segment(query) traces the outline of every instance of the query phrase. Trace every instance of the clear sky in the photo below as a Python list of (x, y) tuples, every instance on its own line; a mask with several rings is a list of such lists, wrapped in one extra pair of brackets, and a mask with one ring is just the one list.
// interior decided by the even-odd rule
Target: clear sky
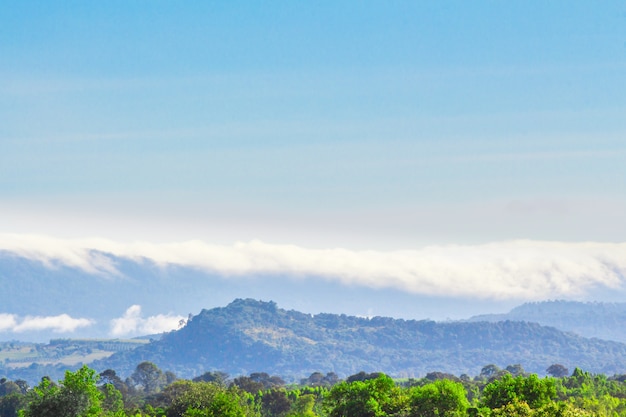
[(120, 242), (180, 242), (195, 239), (208, 244), (228, 245), (255, 240), (314, 249), (338, 248), (379, 251), (416, 250), (434, 245), (480, 245), (524, 239), (540, 253), (542, 242), (619, 244), (626, 234), (626, 5), (620, 1), (394, 1), (238, 2), (129, 0), (120, 1), (6, 1), (0, 12), (0, 233), (34, 234), (66, 238), (105, 238)]
[[(621, 240), (626, 231), (624, 194), (626, 183), (626, 7), (622, 2), (312, 2), (176, 2), (154, 0), (95, 2), (13, 2), (0, 13), (0, 193), (4, 231), (60, 233), (73, 236), (114, 234), (116, 238), (215, 239), (226, 242), (256, 238), (284, 243), (397, 247), (521, 238), (560, 240)], [(53, 226), (48, 215), (60, 220)]]

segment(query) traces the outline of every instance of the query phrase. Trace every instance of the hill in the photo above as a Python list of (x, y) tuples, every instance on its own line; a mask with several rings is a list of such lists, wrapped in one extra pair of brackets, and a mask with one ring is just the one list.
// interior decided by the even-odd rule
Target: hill
[(111, 368), (128, 375), (140, 361), (148, 360), (183, 377), (191, 377), (209, 370), (219, 370), (238, 375), (261, 371), (288, 377), (300, 377), (316, 371), (332, 371), (344, 377), (362, 370), (369, 372), (382, 371), (397, 376), (420, 376), (433, 371), (476, 375), (484, 365), (492, 363), (501, 366), (520, 363), (527, 371), (543, 374), (548, 366), (557, 362), (571, 368), (577, 366), (589, 371), (610, 374), (623, 372), (626, 367), (626, 344), (585, 338), (534, 323), (514, 321), (490, 322), (443, 322), (406, 320), (381, 317), (368, 318), (331, 314), (312, 315), (278, 308), (274, 302), (238, 299), (224, 307), (205, 310), (190, 319), (185, 327), (164, 335), (161, 339), (127, 352), (119, 352), (106, 359), (94, 362), (93, 366), (100, 370)]
[(592, 338), (592, 337), (626, 343), (626, 303), (612, 303), (561, 301), (543, 301), (545, 302), (526, 303), (515, 308), (505, 314), (490, 314), (475, 316), (469, 320), (474, 322), (481, 321), (497, 322), (506, 320), (534, 322), (544, 325), (556, 327), (561, 330), (573, 332), (585, 337)]
[(51, 259), (45, 262), (31, 259), (18, 254), (0, 250), (0, 280), (2, 287), (0, 294), (0, 314), (12, 314), (22, 317), (30, 316), (45, 317), (66, 314), (76, 318), (91, 319), (91, 325), (61, 334), (51, 330), (25, 329), (15, 332), (4, 329), (0, 332), (0, 341), (18, 340), (43, 343), (59, 337), (76, 338), (127, 337), (142, 336), (146, 332), (139, 331), (122, 334), (113, 334), (111, 321), (120, 318), (129, 307), (140, 304), (143, 317), (167, 314), (185, 317), (202, 309), (223, 306), (237, 298), (272, 299), (289, 308), (312, 313), (326, 312), (399, 317), (419, 319), (432, 318), (467, 318), (474, 314), (505, 311), (514, 305), (477, 304), (471, 300), (461, 300), (454, 298), (434, 298), (391, 289), (344, 285), (340, 282), (312, 277), (294, 279), (290, 276), (270, 275), (222, 276), (197, 269), (170, 264), (158, 265), (149, 260), (121, 258), (107, 253), (92, 251), (91, 256), (97, 258), (101, 264), (111, 266), (95, 271), (66, 265), (59, 260)]

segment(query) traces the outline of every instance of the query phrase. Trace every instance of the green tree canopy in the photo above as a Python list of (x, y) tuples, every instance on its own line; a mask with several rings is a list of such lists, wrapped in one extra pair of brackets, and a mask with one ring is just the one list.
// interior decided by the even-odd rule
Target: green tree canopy
[(325, 400), (324, 404), (329, 416), (330, 417), (380, 417), (393, 415), (406, 409), (407, 402), (402, 390), (398, 387), (396, 387), (394, 381), (389, 377), (383, 374), (379, 374), (378, 378), (362, 381), (342, 382), (334, 386)]
[(449, 380), (442, 379), (419, 387), (415, 387), (411, 389), (410, 400), (410, 415), (417, 417), (450, 417), (463, 415), (469, 406), (465, 389), (461, 383), (456, 382)]
[(24, 395), (20, 393), (12, 393), (7, 395), (0, 397), (0, 416), (5, 417), (18, 417), (18, 411), (22, 409), (26, 404), (26, 399)]
[(63, 417), (99, 417), (103, 414), (102, 403), (104, 395), (96, 385), (98, 378), (94, 370), (84, 366), (75, 372), (66, 371), (64, 379), (55, 384), (48, 378), (43, 378), (40, 384), (35, 387), (29, 394), (27, 407), (23, 411), (23, 417), (42, 417), (46, 416)]
[(180, 395), (174, 398), (171, 404), (166, 411), (167, 417), (253, 417), (255, 413), (242, 396), (237, 388), (226, 388), (217, 384), (208, 382), (189, 382), (187, 381)]
[(546, 373), (554, 377), (560, 378), (569, 376), (569, 370), (564, 365), (558, 364), (553, 364), (546, 369)]
[(136, 385), (141, 387), (146, 394), (150, 394), (158, 392), (162, 387), (166, 385), (166, 379), (162, 370), (157, 367), (154, 363), (148, 361), (144, 361), (137, 366), (130, 378)]
[(493, 381), (485, 386), (482, 396), (482, 404), (487, 407), (494, 409), (500, 408), (515, 401), (524, 402), (531, 408), (538, 408), (550, 402), (556, 395), (556, 390), (554, 380), (550, 378), (539, 379), (535, 373), (527, 377), (521, 376), (513, 377), (508, 374), (504, 374), (501, 379)]

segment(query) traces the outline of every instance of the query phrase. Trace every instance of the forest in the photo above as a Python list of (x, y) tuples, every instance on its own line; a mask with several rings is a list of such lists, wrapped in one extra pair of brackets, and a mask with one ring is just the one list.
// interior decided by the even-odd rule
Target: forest
[(0, 379), (0, 417), (257, 417), (479, 417), (502, 417), (506, 416), (535, 417), (622, 416), (626, 413), (626, 375), (595, 374), (576, 368), (571, 372), (562, 364), (554, 364), (547, 368), (545, 378), (525, 371), (521, 365), (510, 365), (503, 369), (493, 364), (484, 366), (479, 375), (471, 377), (465, 374), (458, 376), (441, 372), (432, 372), (421, 378), (394, 379), (383, 373), (360, 372), (342, 380), (334, 373), (315, 372), (295, 383), (287, 383), (279, 376), (258, 372), (232, 378), (225, 372), (209, 371), (191, 379), (180, 379), (172, 372), (162, 370), (152, 362), (145, 361), (138, 364), (132, 374), (123, 380), (112, 368), (99, 373), (85, 365), (75, 371), (66, 371), (64, 378), (57, 381), (45, 376), (32, 388), (23, 380)]

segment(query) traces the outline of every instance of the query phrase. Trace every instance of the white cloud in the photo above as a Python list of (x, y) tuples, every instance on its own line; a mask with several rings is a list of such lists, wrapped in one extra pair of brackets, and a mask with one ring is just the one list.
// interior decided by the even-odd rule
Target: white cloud
[(17, 322), (17, 319), (15, 315), (11, 314), (0, 314), (0, 332), (13, 330), (12, 329), (16, 326)]
[(182, 316), (172, 315), (165, 315), (161, 314), (144, 318), (141, 315), (141, 307), (138, 305), (133, 305), (127, 309), (123, 316), (119, 318), (111, 320), (111, 334), (116, 337), (130, 335), (144, 335), (161, 333), (179, 328), (180, 321), (186, 319)]
[(136, 332), (140, 322), (141, 318), (141, 307), (138, 305), (133, 305), (127, 309), (125, 313), (122, 317), (115, 319), (111, 320), (111, 330), (112, 334), (116, 336), (123, 335)]
[(18, 333), (30, 331), (38, 331), (51, 330), (58, 333), (69, 333), (74, 332), (77, 328), (87, 327), (95, 323), (94, 321), (86, 318), (73, 318), (67, 314), (63, 314), (56, 316), (28, 316), (21, 318), (12, 314), (0, 314), (0, 332), (11, 332)]
[[(429, 246), (418, 249), (387, 251), (334, 249), (309, 249), (293, 245), (274, 245), (255, 240), (246, 243), (238, 242), (231, 246), (209, 244), (199, 241), (158, 244), (146, 242), (120, 243), (102, 239), (66, 240), (28, 235), (0, 235), (0, 248), (50, 264), (60, 263), (87, 271), (105, 274), (115, 272), (114, 262), (95, 251), (137, 260), (149, 259), (162, 266), (177, 265), (192, 267), (230, 277), (274, 275), (278, 274), (301, 278), (336, 280), (347, 285), (357, 285), (375, 288), (393, 288), (417, 294), (504, 299), (541, 299), (552, 297), (580, 296), (595, 288), (621, 288), (626, 274), (626, 243), (573, 242), (558, 242), (523, 240), (496, 242), (486, 244)], [(131, 308), (113, 327), (121, 334), (129, 329), (139, 329), (147, 323), (140, 315), (140, 308)], [(168, 316), (155, 316), (154, 323), (166, 322)]]
[(151, 316), (147, 317), (143, 322), (140, 329), (142, 334), (154, 334), (172, 330), (176, 329), (180, 326), (181, 322), (185, 320), (185, 317), (177, 315), (171, 315), (157, 314), (159, 315)]
[(92, 240), (89, 245), (85, 245), (83, 241), (63, 240), (40, 235), (0, 234), (0, 250), (7, 250), (23, 257), (40, 261), (49, 267), (53, 267), (57, 264), (59, 264), (80, 269), (90, 273), (115, 273), (117, 272), (110, 259), (98, 252), (93, 250), (99, 246), (97, 241)]

